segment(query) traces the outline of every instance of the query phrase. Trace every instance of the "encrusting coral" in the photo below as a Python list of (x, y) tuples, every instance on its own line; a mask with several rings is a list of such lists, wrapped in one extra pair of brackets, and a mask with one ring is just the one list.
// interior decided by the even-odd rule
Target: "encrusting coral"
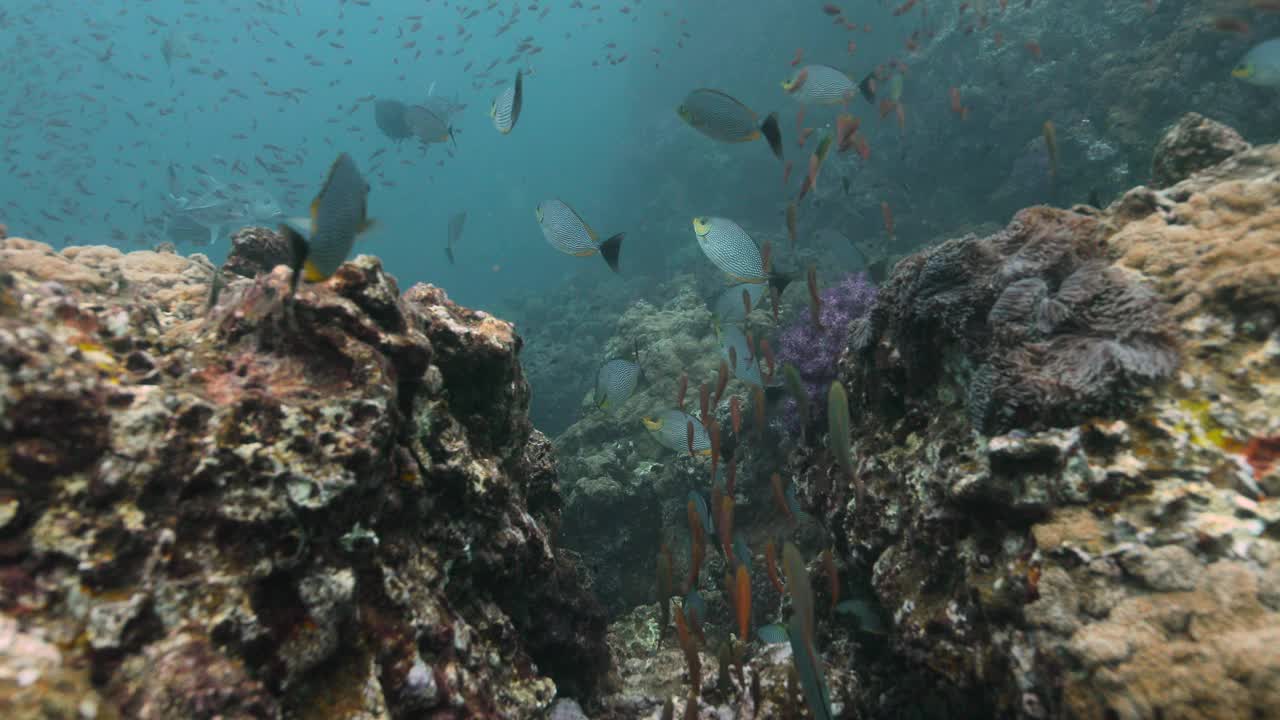
[(1159, 299), (1135, 274), (1107, 265), (1101, 223), (1091, 216), (1039, 206), (1020, 212), (1005, 230), (983, 239), (973, 236), (950, 240), (905, 259), (895, 269), (868, 318), (856, 324), (853, 342), (861, 361), (856, 366), (864, 400), (881, 411), (898, 414), (922, 411), (938, 399), (930, 390), (943, 374), (954, 373), (968, 389), (964, 403), (974, 427), (986, 433), (998, 433), (1014, 427), (1037, 428), (1070, 425), (1092, 414), (1111, 411), (1129, 395), (1127, 391), (1170, 376), (1179, 361), (1175, 331)]
[[(875, 596), (891, 617), (892, 656), (907, 661), (870, 660), (858, 669), (869, 690), (852, 702), (873, 717), (896, 709), (869, 689), (893, 673), (892, 687), (926, 684), (950, 706), (984, 717), (1272, 717), (1280, 674), (1280, 542), (1276, 448), (1280, 446), (1280, 226), (1274, 208), (1280, 206), (1280, 145), (1244, 149), (1164, 190), (1135, 187), (1105, 210), (1030, 208), (999, 233), (944, 242), (907, 258), (894, 269), (866, 323), (856, 323), (840, 372), (855, 408), (849, 433), (855, 478), (823, 491), (819, 479), (836, 475), (830, 450), (803, 450), (793, 454), (791, 472), (810, 511), (819, 515), (850, 559), (867, 567)], [(1204, 148), (1189, 154), (1212, 158), (1219, 150)], [(1230, 135), (1205, 132), (1205, 143)]]
[[(0, 290), (0, 509), (0, 631), (13, 624), (56, 645), (68, 664), (88, 667), (96, 687), (77, 699), (131, 718), (276, 717), (416, 717), (436, 712), (473, 717), (528, 717), (549, 707), (557, 693), (591, 702), (611, 668), (603, 616), (574, 562), (551, 543), (561, 503), (550, 445), (527, 420), (528, 388), (516, 359), (521, 340), (505, 321), (454, 305), (440, 289), (417, 284), (402, 295), (375, 259), (363, 255), (347, 263), (326, 283), (307, 286), (286, 306), (287, 268), (231, 281), (208, 311), (212, 266), (203, 258), (85, 246), (57, 252), (31, 240), (0, 240), (5, 270)], [(6, 717), (24, 717), (35, 699), (11, 687), (10, 658), (0, 651), (0, 704)]]

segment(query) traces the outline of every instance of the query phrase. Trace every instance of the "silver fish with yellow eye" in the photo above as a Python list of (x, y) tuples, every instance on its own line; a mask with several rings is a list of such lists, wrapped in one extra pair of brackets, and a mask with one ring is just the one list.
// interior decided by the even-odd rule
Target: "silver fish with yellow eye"
[(736, 282), (765, 283), (769, 277), (765, 271), (762, 253), (755, 241), (735, 221), (719, 217), (698, 217), (693, 219), (692, 224), (699, 246), (707, 257), (721, 270)]
[(710, 437), (705, 427), (696, 417), (677, 409), (670, 409), (655, 416), (642, 417), (641, 421), (652, 437), (662, 446), (677, 452), (685, 453), (689, 452), (689, 437), (688, 432), (689, 422), (694, 426), (693, 443), (694, 454), (709, 455), (711, 451)]

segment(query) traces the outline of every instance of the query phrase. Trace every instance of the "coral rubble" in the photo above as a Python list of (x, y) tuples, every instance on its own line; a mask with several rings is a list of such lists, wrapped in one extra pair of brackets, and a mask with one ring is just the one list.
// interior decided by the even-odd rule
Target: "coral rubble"
[[(374, 258), (362, 256), (344, 265), (330, 282), (305, 287), (286, 305), (286, 268), (231, 282), (207, 311), (212, 266), (203, 258), (85, 246), (54, 251), (28, 239), (0, 240), (0, 575), (0, 707), (5, 717), (32, 717), (43, 697), (31, 688), (64, 688), (59, 701), (132, 718), (272, 717), (528, 717), (549, 708), (558, 693), (590, 704), (611, 668), (603, 615), (572, 561), (551, 542), (561, 509), (550, 445), (526, 419), (529, 392), (517, 359), (520, 339), (505, 321), (454, 305), (440, 289), (418, 284), (402, 295)], [(50, 657), (12, 657), (16, 646)]]

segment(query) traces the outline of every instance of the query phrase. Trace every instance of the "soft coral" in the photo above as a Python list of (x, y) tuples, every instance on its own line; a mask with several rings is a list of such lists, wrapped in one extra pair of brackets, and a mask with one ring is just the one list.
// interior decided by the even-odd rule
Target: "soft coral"
[[(877, 290), (864, 273), (846, 275), (839, 283), (820, 292), (819, 322), (816, 327), (808, 313), (797, 314), (780, 336), (778, 361), (795, 367), (804, 383), (810, 399), (809, 407), (821, 407), (820, 399), (836, 376), (836, 365), (848, 342), (850, 323), (868, 313), (875, 301)], [(788, 399), (785, 410), (785, 423), (789, 431), (798, 432), (800, 428), (794, 399)]]

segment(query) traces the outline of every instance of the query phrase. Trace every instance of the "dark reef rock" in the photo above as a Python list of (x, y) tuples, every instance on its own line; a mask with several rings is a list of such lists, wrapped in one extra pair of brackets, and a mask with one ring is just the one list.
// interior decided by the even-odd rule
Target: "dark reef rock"
[(231, 247), (224, 265), (224, 269), (242, 276), (251, 278), (261, 273), (271, 271), (275, 266), (290, 263), (290, 251), (288, 243), (281, 234), (269, 228), (261, 227), (247, 227), (236, 231), (231, 237)]
[(56, 676), (52, 666), (16, 657), (12, 648), (51, 643), (71, 667), (87, 667), (96, 689), (82, 688), (74, 699), (129, 718), (296, 717), (529, 717), (547, 709), (558, 692), (592, 702), (611, 667), (603, 613), (572, 560), (551, 543), (561, 503), (550, 444), (527, 421), (528, 388), (516, 356), (521, 342), (507, 322), (453, 305), (440, 289), (418, 285), (402, 295), (374, 258), (357, 257), (326, 283), (301, 287), (294, 303), (285, 307), (286, 269), (230, 281), (215, 308), (205, 313), (211, 267), (201, 258), (81, 247), (56, 253), (40, 243), (13, 238), (0, 242), (9, 281), (0, 286), (0, 675), (0, 715), (27, 718), (46, 698), (29, 690)]
[(1178, 364), (1174, 332), (1157, 297), (1138, 278), (1105, 262), (1102, 225), (1092, 217), (1040, 206), (1020, 212), (1006, 230), (983, 239), (972, 236), (948, 241), (911, 256), (897, 265), (865, 325), (857, 328), (857, 387), (868, 405), (887, 415), (908, 415), (921, 422), (938, 399), (932, 389), (945, 373), (955, 375), (956, 387), (966, 387), (965, 408), (975, 428), (991, 434), (1013, 429), (1071, 425), (1090, 415), (1109, 411), (1125, 398), (1125, 390), (1170, 376)]
[[(865, 488), (865, 502), (844, 482), (826, 494), (812, 478), (835, 474), (828, 450), (797, 451), (790, 469), (810, 507), (836, 535), (839, 554), (871, 569), (870, 583), (891, 621), (891, 660), (867, 662), (858, 674), (873, 681), (896, 671), (893, 688), (921, 682), (956, 700), (937, 717), (1079, 718), (1276, 717), (1280, 669), (1280, 503), (1273, 495), (1280, 482), (1280, 198), (1280, 145), (1248, 149), (1165, 190), (1137, 189), (1096, 218), (1045, 208), (1026, 209), (1000, 234), (946, 241), (899, 262), (865, 325), (854, 328), (841, 373), (856, 402), (851, 422), (855, 482)], [(861, 717), (903, 716), (902, 696), (864, 691), (850, 701)]]
[(1166, 132), (1155, 148), (1152, 170), (1152, 186), (1156, 188), (1166, 188), (1251, 147), (1234, 129), (1196, 113), (1188, 113)]

